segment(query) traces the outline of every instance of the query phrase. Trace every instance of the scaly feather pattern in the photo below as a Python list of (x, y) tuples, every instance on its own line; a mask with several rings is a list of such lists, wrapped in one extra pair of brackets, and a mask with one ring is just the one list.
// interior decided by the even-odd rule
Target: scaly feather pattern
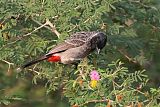
[(21, 67), (24, 68), (41, 61), (47, 59), (49, 61), (55, 62), (59, 62), (65, 64), (71, 64), (77, 61), (82, 59), (88, 55), (94, 50), (99, 50), (101, 49), (106, 45), (107, 39), (106, 35), (102, 32), (94, 31), (90, 32), (78, 32), (74, 34), (73, 34), (67, 39), (64, 42), (60, 43), (53, 48), (53, 49), (43, 56), (26, 64)]

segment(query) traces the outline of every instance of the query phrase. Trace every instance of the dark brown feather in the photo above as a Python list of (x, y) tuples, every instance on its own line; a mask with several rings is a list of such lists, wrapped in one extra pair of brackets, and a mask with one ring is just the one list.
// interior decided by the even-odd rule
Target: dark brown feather
[(84, 42), (88, 41), (89, 38), (93, 35), (99, 32), (95, 31), (91, 31), (93, 32), (78, 32), (71, 35), (66, 41), (70, 42), (72, 40), (79, 40)]
[(62, 43), (61, 43), (57, 45), (54, 47), (52, 47), (54, 48), (50, 50), (49, 53), (46, 54), (46, 56), (57, 53), (62, 52), (68, 49), (76, 47), (73, 45), (69, 44), (65, 42), (64, 42)]
[(34, 64), (44, 60), (48, 58), (47, 56), (43, 56), (41, 57), (40, 57), (25, 64), (21, 67), (23, 69)]
[(73, 48), (81, 46), (86, 43), (87, 40), (88, 42), (88, 38), (92, 35), (96, 33), (95, 31), (93, 32), (78, 32), (74, 34), (73, 34), (67, 39), (63, 42), (54, 47), (50, 52), (46, 54), (46, 56), (57, 53), (65, 51), (71, 48)]

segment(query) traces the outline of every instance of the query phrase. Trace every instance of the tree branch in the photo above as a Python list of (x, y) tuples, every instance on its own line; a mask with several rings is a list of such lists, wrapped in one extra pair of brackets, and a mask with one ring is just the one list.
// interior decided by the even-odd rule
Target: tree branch
[(139, 63), (137, 61), (130, 57), (126, 54), (120, 49), (117, 50), (127, 59), (132, 62), (136, 64)]
[(5, 60), (2, 59), (0, 60), (8, 64), (8, 70), (7, 71), (9, 72), (12, 64), (13, 66), (14, 64), (14, 63), (9, 62)]
[(14, 63), (9, 62), (5, 60), (2, 59), (0, 60), (10, 65), (14, 65)]
[(93, 103), (102, 102), (115, 102), (113, 100), (107, 99), (104, 99), (100, 100), (94, 100), (86, 101), (86, 102), (79, 105), (77, 106), (79, 107), (85, 105), (89, 103)]
[(48, 24), (46, 21), (44, 24), (35, 29), (31, 32), (24, 35), (21, 37), (26, 37), (30, 35), (34, 32), (42, 28)]
[(51, 28), (51, 31), (56, 34), (59, 39), (60, 33), (56, 30), (55, 25), (52, 24), (49, 20), (50, 19), (46, 19), (47, 26), (48, 24)]
[[(0, 48), (0, 50), (9, 45), (11, 45), (25, 38), (26, 37), (30, 36), (31, 34), (40, 29), (44, 27), (50, 30), (56, 34), (59, 39), (60, 34), (56, 29), (54, 25), (48, 20), (50, 19), (46, 19), (46, 22), (43, 24), (42, 24), (37, 21), (36, 22), (40, 25), (42, 25), (32, 31), (26, 34), (21, 36), (17, 36), (15, 40), (12, 42), (8, 43)], [(45, 25), (48, 25), (52, 28), (50, 28)], [(35, 21), (35, 20), (34, 19), (34, 21)]]
[[(59, 39), (60, 34), (56, 29), (54, 25), (48, 20), (50, 19), (46, 19), (46, 21), (47, 25), (51, 26), (49, 27), (45, 25), (44, 27), (49, 30), (56, 34)], [(43, 24), (34, 19), (32, 19), (33, 21), (42, 26)]]
[(28, 69), (28, 70), (33, 72), (37, 74), (38, 76), (40, 73), (34, 69)]

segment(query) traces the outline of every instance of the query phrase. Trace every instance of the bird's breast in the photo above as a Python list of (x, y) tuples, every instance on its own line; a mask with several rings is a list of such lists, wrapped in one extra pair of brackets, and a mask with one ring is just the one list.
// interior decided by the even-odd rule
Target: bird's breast
[(73, 48), (65, 51), (65, 52), (59, 54), (60, 57), (61, 55), (61, 63), (68, 64), (70, 64), (78, 61), (83, 59), (85, 57), (90, 54), (91, 50), (87, 49), (88, 48), (76, 47), (78, 48)]

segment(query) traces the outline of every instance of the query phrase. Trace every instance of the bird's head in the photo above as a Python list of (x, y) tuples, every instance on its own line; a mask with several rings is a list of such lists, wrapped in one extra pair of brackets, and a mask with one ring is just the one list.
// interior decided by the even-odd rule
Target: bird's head
[(97, 35), (97, 39), (98, 37), (97, 42), (97, 48), (101, 50), (104, 46), (105, 47), (107, 41), (107, 37), (106, 34), (102, 33), (104, 32), (99, 32)]
[(98, 33), (95, 33), (91, 40), (91, 45), (92, 49), (96, 49), (99, 54), (100, 50), (104, 48), (105, 46), (107, 41), (107, 37), (105, 33), (101, 32), (96, 32)]

